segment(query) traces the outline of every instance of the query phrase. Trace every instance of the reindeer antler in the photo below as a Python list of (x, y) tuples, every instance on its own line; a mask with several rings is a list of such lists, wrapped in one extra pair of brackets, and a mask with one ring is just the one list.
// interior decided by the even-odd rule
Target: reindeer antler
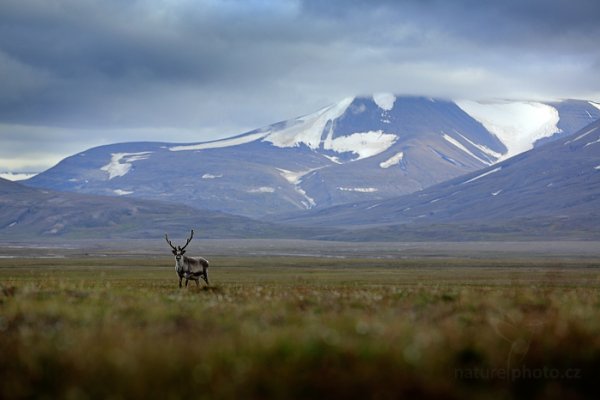
[(190, 237), (187, 240), (185, 245), (180, 249), (183, 250), (184, 250), (190, 242), (192, 239), (194, 234), (194, 230), (192, 228), (191, 233)]
[(172, 242), (168, 239), (168, 235), (166, 234), (165, 233), (165, 238), (167, 242), (173, 250), (177, 250), (175, 246), (173, 246)]

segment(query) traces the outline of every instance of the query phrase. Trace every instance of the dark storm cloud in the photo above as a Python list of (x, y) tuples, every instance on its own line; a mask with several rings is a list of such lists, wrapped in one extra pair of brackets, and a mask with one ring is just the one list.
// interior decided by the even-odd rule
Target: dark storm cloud
[[(134, 103), (139, 100), (148, 103), (151, 110), (157, 98), (166, 98), (175, 103), (171, 110), (176, 114), (174, 119), (181, 119), (179, 99), (200, 100), (193, 98), (205, 95), (204, 102), (211, 103), (210, 97), (223, 91), (251, 88), (257, 90), (265, 80), (275, 80), (305, 60), (302, 48), (305, 43), (318, 41), (313, 29), (289, 26), (294, 17), (285, 7), (260, 7), (252, 2), (216, 2), (204, 4), (193, 2), (117, 2), (84, 3), (79, 1), (40, 2), (17, 1), (4, 4), (0, 13), (0, 67), (14, 77), (11, 84), (0, 94), (1, 114), (5, 121), (16, 122), (25, 119), (54, 123), (62, 121), (80, 123), (90, 120), (97, 123), (102, 116), (107, 123), (139, 124), (136, 115), (126, 116), (128, 108), (139, 109)], [(150, 112), (145, 117), (156, 118), (156, 113)], [(119, 110), (114, 113), (114, 104), (119, 105)], [(196, 96), (189, 96), (196, 89)]]
[[(22, 126), (38, 125), (25, 140), (42, 142), (59, 130), (72, 141), (91, 144), (128, 140), (200, 140), (232, 134), (314, 110), (348, 95), (378, 91), (450, 97), (594, 97), (600, 96), (600, 53), (598, 49), (600, 2), (593, 0), (476, 1), (472, 0), (341, 1), (189, 0), (88, 1), (74, 0), (4, 0), (0, 5), (0, 136), (21, 131)], [(160, 137), (161, 128), (169, 129), (169, 137)], [(100, 140), (97, 127), (107, 132)], [(159, 128), (144, 133), (143, 127)]]
[(471, 41), (485, 44), (489, 41), (516, 46), (550, 40), (564, 36), (584, 36), (599, 32), (598, 19), (600, 15), (600, 3), (595, 0), (474, 0), (412, 0), (394, 1), (344, 0), (323, 2), (316, 0), (306, 0), (303, 5), (306, 11), (316, 16), (325, 15), (330, 18), (341, 15), (345, 18), (368, 18), (375, 15), (380, 19), (385, 15), (388, 22), (393, 21), (397, 23), (412, 23), (419, 26), (423, 30), (439, 30), (451, 34), (466, 37)]

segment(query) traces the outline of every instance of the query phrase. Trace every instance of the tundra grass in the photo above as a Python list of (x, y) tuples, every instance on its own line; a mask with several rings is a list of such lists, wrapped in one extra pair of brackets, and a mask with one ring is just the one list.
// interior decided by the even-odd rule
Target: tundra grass
[(109, 258), (0, 260), (0, 399), (59, 398), (71, 399), (117, 398), (256, 398), (576, 398), (597, 397), (600, 368), (600, 263), (596, 260), (464, 260), (454, 259), (376, 260), (291, 257), (265, 258), (221, 258), (211, 258), (210, 285), (178, 289), (172, 259)]

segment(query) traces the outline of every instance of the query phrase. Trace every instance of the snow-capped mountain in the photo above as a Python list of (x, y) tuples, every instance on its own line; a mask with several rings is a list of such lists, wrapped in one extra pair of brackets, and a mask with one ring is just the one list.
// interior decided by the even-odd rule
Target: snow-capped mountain
[(68, 158), (49, 170), (25, 182), (28, 185), (76, 192), (161, 200), (253, 217), (326, 207), (341, 203), (383, 199), (410, 193), (487, 166), (531, 148), (538, 141), (570, 133), (600, 118), (600, 106), (592, 102), (566, 101), (557, 103), (511, 102), (478, 103), (381, 94), (370, 97), (349, 98), (311, 114), (226, 139), (209, 142), (184, 144), (158, 143), (125, 143), (94, 148)]
[(337, 235), (338, 239), (370, 238), (374, 240), (413, 238), (445, 240), (477, 239), (499, 237), (528, 237), (594, 239), (600, 238), (600, 131), (600, 121), (596, 121), (573, 135), (544, 145), (484, 169), (431, 187), (419, 192), (379, 202), (372, 201), (341, 205), (304, 214), (300, 217), (281, 218), (280, 222), (343, 228), (350, 229), (346, 235)]

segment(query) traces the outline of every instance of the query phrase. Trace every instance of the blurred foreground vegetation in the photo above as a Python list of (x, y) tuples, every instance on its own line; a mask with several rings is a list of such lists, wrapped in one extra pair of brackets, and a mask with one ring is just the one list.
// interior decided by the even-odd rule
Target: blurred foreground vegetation
[(324, 398), (599, 398), (600, 360), (600, 263), (596, 260), (384, 260), (379, 259), (251, 258), (211, 258), (210, 287), (178, 289), (172, 259), (0, 259), (0, 398), (64, 398), (68, 399), (123, 398)]

